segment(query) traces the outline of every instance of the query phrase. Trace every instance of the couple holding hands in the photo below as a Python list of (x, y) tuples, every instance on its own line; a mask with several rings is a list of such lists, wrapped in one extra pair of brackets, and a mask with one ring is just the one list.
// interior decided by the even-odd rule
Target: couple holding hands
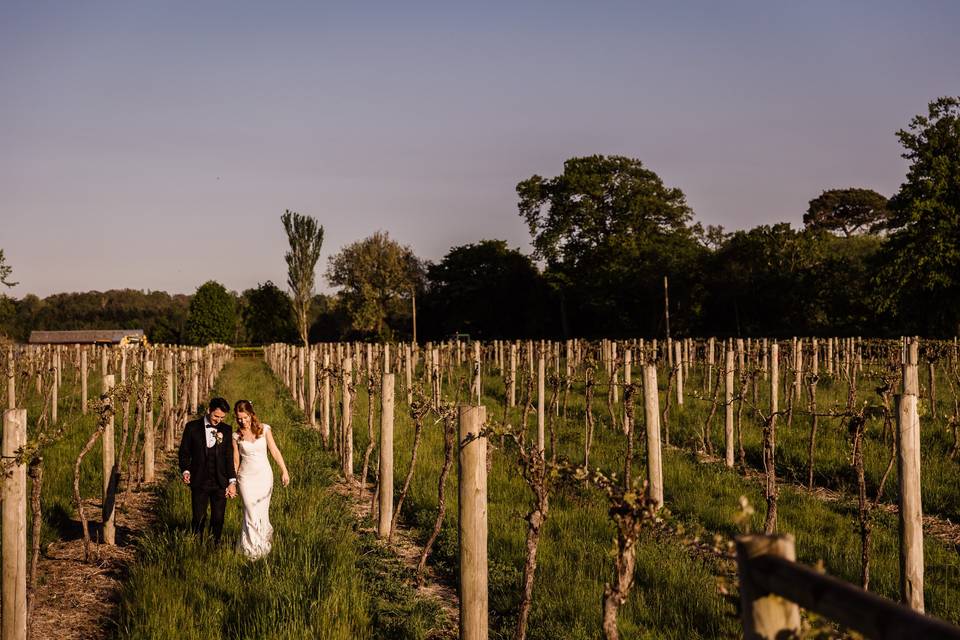
[(233, 407), (238, 427), (236, 433), (223, 420), (230, 411), (229, 402), (217, 396), (210, 401), (206, 415), (185, 425), (179, 450), (179, 466), (183, 482), (190, 486), (192, 502), (192, 529), (197, 535), (203, 531), (208, 509), (210, 513), (210, 529), (215, 543), (219, 544), (222, 532), (227, 499), (240, 496), (243, 510), (242, 532), (236, 548), (250, 559), (261, 558), (270, 552), (274, 529), (269, 520), (269, 508), (273, 487), (273, 473), (268, 457), (268, 451), (281, 470), (281, 481), (284, 487), (290, 483), (289, 473), (271, 432), (270, 424), (260, 422), (249, 400), (238, 400)]

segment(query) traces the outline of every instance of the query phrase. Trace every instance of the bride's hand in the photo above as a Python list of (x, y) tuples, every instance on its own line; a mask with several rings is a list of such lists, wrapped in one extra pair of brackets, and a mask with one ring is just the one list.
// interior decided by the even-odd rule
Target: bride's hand
[(281, 481), (283, 486), (285, 487), (289, 485), (290, 481), (290, 477), (288, 472), (286, 471), (285, 470), (282, 474)]

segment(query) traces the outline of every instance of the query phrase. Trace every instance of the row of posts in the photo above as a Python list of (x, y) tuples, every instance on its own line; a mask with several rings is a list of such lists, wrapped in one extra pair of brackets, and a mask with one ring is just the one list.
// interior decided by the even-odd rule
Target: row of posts
[[(27, 409), (16, 408), (16, 356), (24, 359), (32, 377), (40, 366), (49, 366), (51, 371), (51, 422), (57, 423), (57, 401), (62, 372), (62, 353), (74, 352), (80, 379), (81, 412), (87, 414), (89, 355), (99, 356), (102, 381), (102, 395), (108, 415), (102, 437), (102, 521), (103, 543), (115, 545), (115, 497), (120, 474), (115, 459), (115, 434), (111, 391), (117, 383), (117, 374), (107, 372), (118, 370), (121, 384), (126, 382), (128, 355), (137, 351), (131, 347), (117, 347), (77, 345), (58, 345), (51, 347), (7, 347), (7, 387), (9, 408), (3, 413), (2, 458), (4, 470), (2, 513), (2, 622), (0, 626), (0, 640), (25, 640), (27, 632), (26, 586), (27, 560), (26, 531), (27, 461), (16, 459), (27, 443)], [(208, 392), (221, 368), (231, 357), (231, 350), (223, 345), (212, 345), (201, 349), (163, 346), (142, 349), (144, 383), (148, 390), (144, 405), (143, 480), (148, 483), (155, 479), (155, 456), (156, 434), (153, 410), (154, 357), (164, 362), (163, 414), (167, 420), (163, 448), (171, 452), (175, 445), (175, 431), (182, 429), (183, 421), (176, 425), (176, 363), (189, 364), (189, 388), (181, 396), (181, 414), (186, 420), (188, 400), (190, 414), (196, 414), (200, 396)]]

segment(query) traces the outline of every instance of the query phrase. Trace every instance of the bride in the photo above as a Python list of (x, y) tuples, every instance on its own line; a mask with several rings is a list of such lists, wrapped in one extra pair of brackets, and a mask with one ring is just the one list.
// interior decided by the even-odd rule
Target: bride
[(256, 559), (265, 556), (271, 549), (273, 530), (269, 520), (269, 507), (273, 486), (273, 473), (267, 455), (268, 450), (280, 468), (282, 485), (287, 486), (291, 480), (282, 456), (272, 435), (270, 425), (261, 423), (248, 400), (240, 400), (235, 403), (234, 410), (238, 428), (233, 437), (233, 452), (238, 484), (243, 510), (243, 521), (241, 537), (238, 543), (238, 550), (250, 559)]

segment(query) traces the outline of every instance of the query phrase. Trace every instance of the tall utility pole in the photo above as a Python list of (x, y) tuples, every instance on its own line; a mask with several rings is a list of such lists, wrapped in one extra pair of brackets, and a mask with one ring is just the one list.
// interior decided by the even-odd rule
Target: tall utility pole
[(668, 277), (664, 275), (664, 285), (665, 307), (666, 336), (667, 340), (670, 341), (670, 329), (669, 306), (668, 283)]
[(416, 310), (416, 300), (415, 289), (411, 289), (412, 311), (412, 340), (415, 345), (417, 342), (417, 333)]

